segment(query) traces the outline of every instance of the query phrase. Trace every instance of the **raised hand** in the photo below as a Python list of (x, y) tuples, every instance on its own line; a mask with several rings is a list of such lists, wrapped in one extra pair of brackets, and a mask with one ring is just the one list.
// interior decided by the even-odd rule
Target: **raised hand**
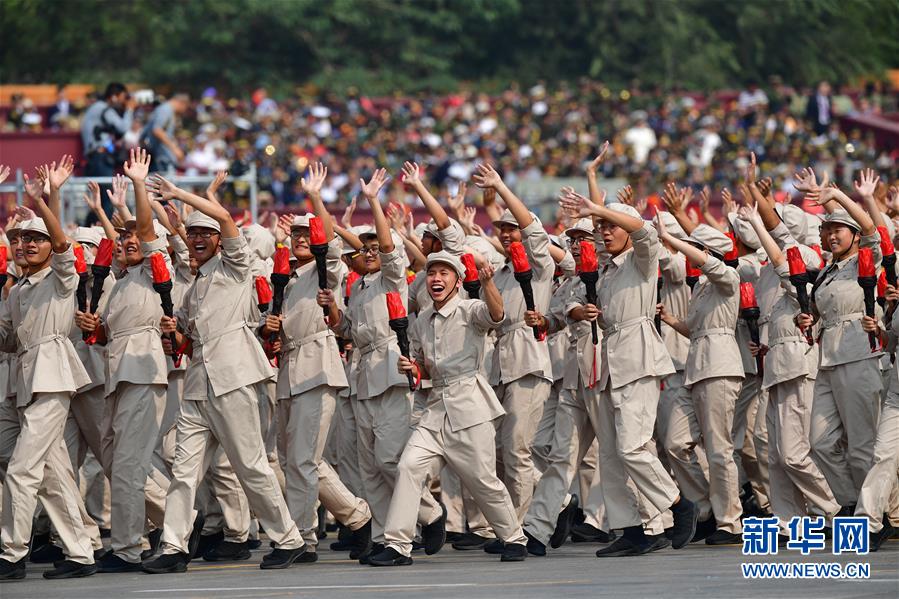
[(381, 168), (374, 171), (369, 181), (367, 182), (360, 178), (360, 183), (362, 192), (369, 201), (377, 201), (378, 195), (383, 187), (389, 179), (386, 169)]
[(160, 199), (166, 201), (176, 199), (178, 188), (172, 183), (160, 175), (156, 174), (147, 181), (147, 190), (155, 196), (153, 199)]
[(36, 201), (42, 197), (44, 188), (44, 183), (42, 179), (38, 178), (31, 178), (26, 174), (25, 176), (24, 189), (27, 195), (31, 198)]
[(699, 208), (703, 214), (709, 211), (710, 205), (710, 199), (711, 195), (709, 186), (705, 185), (702, 189), (699, 194)]
[(559, 201), (560, 206), (574, 217), (581, 218), (589, 217), (594, 214), (594, 210), (597, 205), (592, 202), (587, 198), (571, 190), (564, 193), (560, 196)]
[(673, 214), (679, 213), (683, 211), (685, 207), (683, 201), (683, 195), (675, 183), (671, 182), (666, 185), (661, 197), (663, 202), (668, 210)]
[(619, 202), (630, 206), (634, 206), (634, 193), (632, 188), (629, 184), (624, 187), (615, 194)]
[(878, 184), (880, 180), (873, 169), (868, 168), (863, 170), (860, 174), (860, 180), (854, 182), (856, 190), (862, 197), (873, 197)]
[(172, 204), (167, 204), (163, 206), (164, 209), (170, 224), (173, 229), (178, 230), (182, 225), (182, 221), (180, 213)]
[(467, 184), (464, 182), (460, 182), (456, 195), (447, 199), (447, 201), (450, 207), (459, 218), (461, 214), (465, 206), (465, 197), (467, 190)]
[(403, 182), (407, 185), (411, 186), (421, 181), (419, 166), (416, 162), (405, 161), (402, 168)]
[(34, 219), (36, 217), (35, 213), (31, 209), (24, 206), (18, 206), (15, 211), (15, 215), (19, 222), (23, 222), (25, 221)]
[(609, 142), (605, 141), (601, 147), (598, 154), (586, 167), (586, 171), (588, 175), (594, 175), (605, 160), (609, 146)]
[(207, 198), (212, 200), (211, 196), (215, 197), (218, 190), (221, 186), (227, 179), (229, 173), (225, 170), (221, 170), (216, 172), (215, 176), (212, 182), (207, 186), (206, 193)]
[(301, 178), (301, 186), (304, 192), (311, 196), (319, 196), (323, 185), (326, 179), (328, 170), (320, 161), (310, 164), (308, 171), (308, 177)]
[(475, 219), (477, 212), (476, 208), (472, 206), (468, 206), (463, 208), (462, 212), (458, 215), (461, 226), (467, 231), (474, 231)]
[(727, 215), (736, 212), (737, 208), (732, 195), (728, 188), (723, 188), (721, 194), (722, 192), (722, 198), (724, 214)]
[[(125, 162), (123, 169), (126, 176), (135, 182), (141, 182), (145, 180), (148, 174), (151, 157), (144, 148), (133, 148), (130, 150), (129, 161)], [(127, 191), (127, 183), (125, 188)], [(113, 186), (115, 187), (115, 180)]]
[(738, 212), (738, 218), (749, 223), (760, 221), (760, 217), (758, 212), (758, 208), (756, 205), (750, 206), (747, 205), (740, 208)]
[(90, 181), (86, 184), (90, 193), (82, 195), (82, 198), (91, 210), (92, 212), (97, 213), (102, 210), (101, 194), (100, 187), (95, 181)]
[(813, 169), (807, 166), (806, 168), (794, 174), (794, 180), (793, 185), (798, 191), (806, 193), (811, 193), (817, 190), (822, 186), (826, 184), (826, 175), (825, 180), (820, 186), (817, 182), (815, 173)]
[(274, 234), (275, 234), (276, 242), (283, 244), (285, 240), (289, 237), (292, 225), (295, 216), (291, 214), (282, 214), (279, 218)]
[(668, 234), (667, 228), (664, 221), (660, 216), (660, 211), (657, 207), (655, 211), (657, 217), (654, 219), (654, 224), (660, 238), (664, 239)]
[(773, 180), (769, 177), (765, 177), (756, 182), (756, 186), (763, 197), (768, 197), (773, 187)]
[(60, 160), (58, 166), (56, 162), (50, 164), (47, 178), (50, 184), (51, 188), (59, 189), (66, 182), (73, 171), (74, 167), (74, 161), (71, 155), (64, 155)]
[(503, 184), (502, 178), (490, 164), (482, 163), (477, 166), (476, 172), (472, 175), (472, 179), (478, 187), (485, 189), (490, 188), (495, 190), (498, 187)]
[(2, 184), (8, 177), (10, 173), (10, 167), (4, 165), (0, 165), (0, 184)]
[(750, 161), (746, 168), (745, 175), (745, 182), (748, 184), (756, 180), (756, 173), (757, 169), (756, 158), (754, 151), (750, 155)]
[(356, 209), (357, 205), (357, 198), (358, 197), (354, 196), (346, 207), (343, 215), (341, 219), (341, 224), (343, 227), (348, 229), (352, 227), (352, 217)]
[(126, 206), (126, 198), (129, 185), (128, 180), (122, 175), (117, 175), (113, 178), (112, 187), (107, 192), (108, 198), (115, 208), (120, 209), (124, 209)]
[(395, 203), (391, 203), (386, 211), (386, 215), (393, 229), (402, 235), (405, 231), (405, 217), (404, 210)]

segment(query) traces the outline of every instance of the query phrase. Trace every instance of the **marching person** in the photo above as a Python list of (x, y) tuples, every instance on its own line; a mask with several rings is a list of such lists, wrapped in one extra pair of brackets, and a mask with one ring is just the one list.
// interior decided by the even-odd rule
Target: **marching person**
[[(368, 545), (371, 530), (369, 506), (365, 501), (354, 496), (341, 481), (331, 466), (322, 457), (339, 392), (348, 385), (334, 333), (322, 317), (322, 309), (317, 300), (320, 293), (315, 258), (310, 249), (310, 215), (294, 217), (290, 232), (292, 251), (298, 262), (285, 291), (281, 316), (267, 315), (262, 330), (263, 339), (268, 340), (271, 334), (280, 334), (271, 351), (280, 356), (277, 390), (278, 454), (284, 465), (287, 505), (309, 549), (298, 561), (311, 562), (317, 561), (316, 502), (320, 498), (323, 506), (354, 533), (354, 545)], [(340, 258), (341, 246), (321, 199), (320, 191), (328, 170), (318, 162), (310, 166), (309, 176), (301, 183), (321, 221), (328, 244), (326, 262), (329, 290), (337, 289), (345, 268)], [(331, 302), (330, 308), (335, 319), (339, 313), (335, 303)]]
[[(112, 289), (104, 311), (100, 314), (76, 312), (76, 323), (83, 332), (96, 333), (98, 344), (107, 346), (108, 358), (107, 398), (102, 463), (111, 483), (111, 551), (99, 561), (99, 572), (114, 573), (139, 571), (145, 522), (149, 515), (157, 528), (162, 528), (165, 506), (152, 500), (153, 496), (145, 493), (145, 485), (157, 483), (148, 480), (165, 402), (168, 371), (158, 323), (163, 315), (158, 293), (154, 290), (151, 257), (155, 252), (164, 257), (166, 268), (171, 269), (167, 251), (168, 244), (165, 236), (159, 237), (155, 229), (145, 183), (151, 159), (143, 149), (132, 149), (123, 171), (134, 184), (136, 220), (127, 222), (120, 231), (127, 267)], [(145, 510), (145, 500), (150, 502), (151, 511)]]
[(428, 404), (400, 459), (395, 490), (390, 506), (385, 533), (386, 548), (368, 559), (371, 566), (409, 565), (418, 504), (429, 473), (447, 462), (457, 473), (504, 545), (501, 561), (522, 561), (526, 556), (525, 539), (508, 491), (495, 474), (496, 452), (494, 420), (504, 412), (493, 390), (480, 372), (487, 332), (504, 322), (503, 300), (493, 280), (493, 268), (481, 256), (479, 268), (483, 300), (462, 300), (458, 294), (466, 271), (460, 259), (445, 251), (430, 253), (427, 262), (427, 287), (434, 305), (421, 312), (412, 327), (412, 358), (398, 357), (398, 372), (429, 378), (433, 384)]
[(283, 569), (297, 561), (307, 549), (290, 514), (266, 455), (259, 422), (257, 397), (251, 385), (274, 376), (271, 367), (249, 324), (255, 309), (250, 270), (250, 257), (247, 242), (224, 207), (178, 188), (158, 175), (148, 183), (148, 189), (164, 200), (177, 199), (195, 208), (185, 223), (190, 250), (198, 265), (197, 277), (185, 294), (177, 318), (161, 317), (162, 333), (175, 333), (175, 343), (192, 357), (186, 375), (181, 410), (177, 425), (177, 445), (171, 483), (166, 499), (166, 515), (162, 541), (162, 555), (142, 565), (143, 571), (149, 573), (185, 572), (190, 558), (188, 542), (195, 522), (194, 500), (199, 478), (207, 469), (216, 449), (221, 446), (233, 468), (254, 512), (274, 544), (274, 550), (262, 558), (261, 569)]
[(623, 536), (607, 547), (597, 552), (597, 558), (645, 554), (653, 549), (652, 541), (645, 534), (636, 493), (628, 485), (629, 478), (648, 505), (659, 513), (671, 508), (674, 520), (670, 538), (674, 549), (683, 548), (695, 534), (698, 511), (692, 502), (680, 495), (673, 481), (649, 446), (653, 433), (661, 379), (675, 371), (658, 332), (653, 325), (660, 244), (655, 229), (647, 225), (634, 208), (620, 203), (603, 206), (601, 193), (593, 201), (569, 191), (561, 199), (561, 206), (577, 217), (598, 216), (598, 228), (606, 250), (610, 255), (597, 284), (599, 305), (604, 324), (600, 362), (601, 369), (597, 384), (600, 394), (599, 427), (601, 485), (610, 529), (623, 529)]
[[(331, 326), (338, 335), (352, 340), (354, 356), (359, 355), (354, 377), (357, 398), (354, 404), (357, 430), (357, 448), (365, 498), (368, 502), (372, 516), (372, 546), (369, 552), (360, 556), (360, 563), (367, 563), (368, 558), (384, 550), (384, 529), (397, 475), (397, 464), (410, 433), (412, 399), (407, 379), (393, 367), (400, 354), (396, 336), (390, 328), (386, 292), (398, 292), (407, 303), (408, 289), (405, 270), (405, 254), (394, 242), (389, 226), (377, 196), (387, 180), (386, 170), (378, 169), (368, 182), (362, 181), (362, 192), (372, 208), (376, 232), (359, 235), (368, 273), (352, 285), (352, 300), (345, 311), (339, 311)], [(445, 512), (426, 489), (417, 510), (426, 552), (435, 554), (445, 542)]]
[[(73, 394), (91, 381), (68, 337), (74, 322), (75, 305), (74, 295), (78, 285), (73, 246), (66, 237), (56, 216), (40, 196), (41, 180), (28, 182), (39, 216), (21, 224), (19, 233), (23, 251), (29, 266), (28, 274), (17, 283), (0, 307), (0, 349), (18, 354), (16, 374), (17, 401), (20, 430), (4, 479), (0, 523), (0, 580), (24, 578), (34, 515), (39, 497), (57, 531), (66, 556), (55, 568), (42, 574), (47, 579), (83, 577), (96, 573), (92, 544), (81, 517), (85, 511), (80, 493), (75, 483), (72, 464), (63, 439), (63, 432)], [(69, 175), (59, 172), (54, 166), (43, 170), (50, 183), (51, 202), (57, 203), (60, 188)]]

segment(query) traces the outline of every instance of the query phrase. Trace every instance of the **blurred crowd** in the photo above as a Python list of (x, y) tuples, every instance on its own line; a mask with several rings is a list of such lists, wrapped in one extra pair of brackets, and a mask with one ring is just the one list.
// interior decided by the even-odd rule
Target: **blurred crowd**
[[(876, 148), (871, 134), (839, 129), (839, 116), (897, 112), (897, 94), (872, 83), (860, 89), (834, 88), (824, 81), (813, 89), (796, 89), (773, 77), (764, 87), (752, 85), (741, 91), (700, 94), (679, 90), (613, 90), (599, 82), (587, 80), (575, 84), (539, 85), (526, 89), (515, 86), (494, 95), (467, 90), (448, 95), (398, 95), (387, 98), (368, 98), (351, 89), (343, 98), (330, 94), (293, 96), (277, 101), (261, 89), (244, 98), (226, 98), (212, 87), (192, 99), (175, 132), (184, 156), (177, 169), (192, 174), (228, 169), (237, 176), (255, 161), (263, 207), (284, 208), (303, 200), (300, 180), (310, 161), (325, 161), (331, 175), (322, 195), (326, 202), (346, 202), (358, 192), (358, 181), (378, 164), (397, 171), (405, 159), (415, 158), (424, 165), (425, 175), (442, 200), (455, 192), (457, 182), (467, 180), (479, 160), (494, 162), (510, 184), (546, 177), (581, 177), (585, 160), (594, 154), (600, 140), (612, 140), (611, 158), (603, 165), (603, 176), (627, 178), (639, 196), (655, 193), (671, 180), (696, 187), (732, 185), (752, 151), (780, 189), (789, 191), (791, 174), (808, 164), (829, 173), (833, 180), (847, 185), (861, 165), (874, 166), (888, 181), (897, 179), (896, 155)], [(61, 96), (57, 105), (42, 114), (24, 98), (16, 98), (6, 117), (5, 130), (77, 129), (86, 106), (73, 106)], [(143, 125), (159, 98), (150, 93), (137, 108), (130, 130), (123, 138), (124, 149), (138, 144)]]

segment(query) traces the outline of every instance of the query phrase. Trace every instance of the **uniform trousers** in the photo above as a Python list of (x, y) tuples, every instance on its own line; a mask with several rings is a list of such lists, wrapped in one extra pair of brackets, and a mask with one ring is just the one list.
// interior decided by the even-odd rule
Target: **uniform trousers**
[(870, 358), (819, 370), (814, 388), (814, 397), (812, 408), (810, 436), (812, 455), (828, 482), (838, 503), (844, 507), (857, 504), (858, 493), (872, 464), (874, 455), (874, 443), (880, 410), (882, 385), (878, 358)]
[(446, 464), (455, 470), (500, 539), (506, 543), (526, 544), (526, 540), (508, 491), (496, 475), (495, 430), (492, 422), (485, 422), (454, 432), (445, 416), (443, 425), (439, 431), (419, 427), (412, 433), (400, 460), (396, 482), (396, 490), (390, 504), (385, 535), (386, 545), (406, 556), (410, 556), (416, 521), (415, 514), (429, 474), (438, 471)]
[(176, 451), (171, 484), (167, 495), (165, 525), (162, 538), (165, 553), (187, 553), (187, 544), (195, 518), (194, 501), (198, 482), (219, 446), (223, 449), (248, 499), (249, 504), (277, 548), (294, 549), (303, 546), (303, 541), (290, 515), (276, 477), (269, 464), (263, 443), (259, 424), (257, 396), (250, 387), (243, 387), (216, 397), (209, 388), (209, 399), (198, 401), (183, 401), (177, 428)]

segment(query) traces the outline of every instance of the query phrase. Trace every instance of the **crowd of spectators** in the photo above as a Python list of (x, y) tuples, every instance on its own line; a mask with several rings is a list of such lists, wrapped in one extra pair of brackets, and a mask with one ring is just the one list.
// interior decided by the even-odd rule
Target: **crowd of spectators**
[[(764, 88), (753, 85), (742, 91), (701, 94), (684, 91), (641, 90), (637, 84), (626, 90), (613, 90), (599, 82), (584, 80), (576, 84), (538, 85), (525, 90), (516, 86), (492, 95), (466, 89), (449, 95), (398, 95), (386, 98), (370, 98), (353, 91), (341, 97), (332, 94), (300, 95), (276, 100), (261, 89), (244, 98), (226, 98), (211, 87), (190, 102), (175, 133), (184, 155), (177, 169), (192, 174), (227, 169), (238, 175), (255, 161), (263, 205), (287, 207), (303, 199), (299, 181), (310, 161), (323, 160), (329, 167), (328, 187), (321, 192), (327, 202), (345, 202), (357, 192), (358, 180), (379, 165), (397, 172), (405, 159), (422, 162), (428, 180), (443, 198), (454, 192), (457, 181), (467, 180), (478, 160), (495, 162), (510, 184), (547, 177), (581, 177), (584, 165), (604, 138), (612, 141), (612, 155), (603, 166), (603, 176), (627, 178), (639, 195), (657, 191), (669, 180), (698, 187), (708, 183), (714, 188), (734, 184), (749, 152), (755, 152), (765, 172), (774, 174), (777, 187), (789, 190), (791, 174), (809, 163), (831, 173), (834, 180), (847, 184), (860, 166), (874, 166), (890, 181), (897, 179), (897, 156), (875, 146), (873, 136), (837, 125), (841, 115), (889, 113), (897, 111), (897, 94), (884, 92), (875, 83), (854, 91), (844, 87), (832, 91), (826, 82), (813, 89), (795, 89), (773, 77)], [(86, 106), (73, 106), (61, 96), (57, 105), (43, 115), (24, 98), (17, 98), (6, 117), (6, 130), (75, 129)], [(138, 144), (153, 101), (138, 106), (130, 130), (123, 138), (125, 147)]]

